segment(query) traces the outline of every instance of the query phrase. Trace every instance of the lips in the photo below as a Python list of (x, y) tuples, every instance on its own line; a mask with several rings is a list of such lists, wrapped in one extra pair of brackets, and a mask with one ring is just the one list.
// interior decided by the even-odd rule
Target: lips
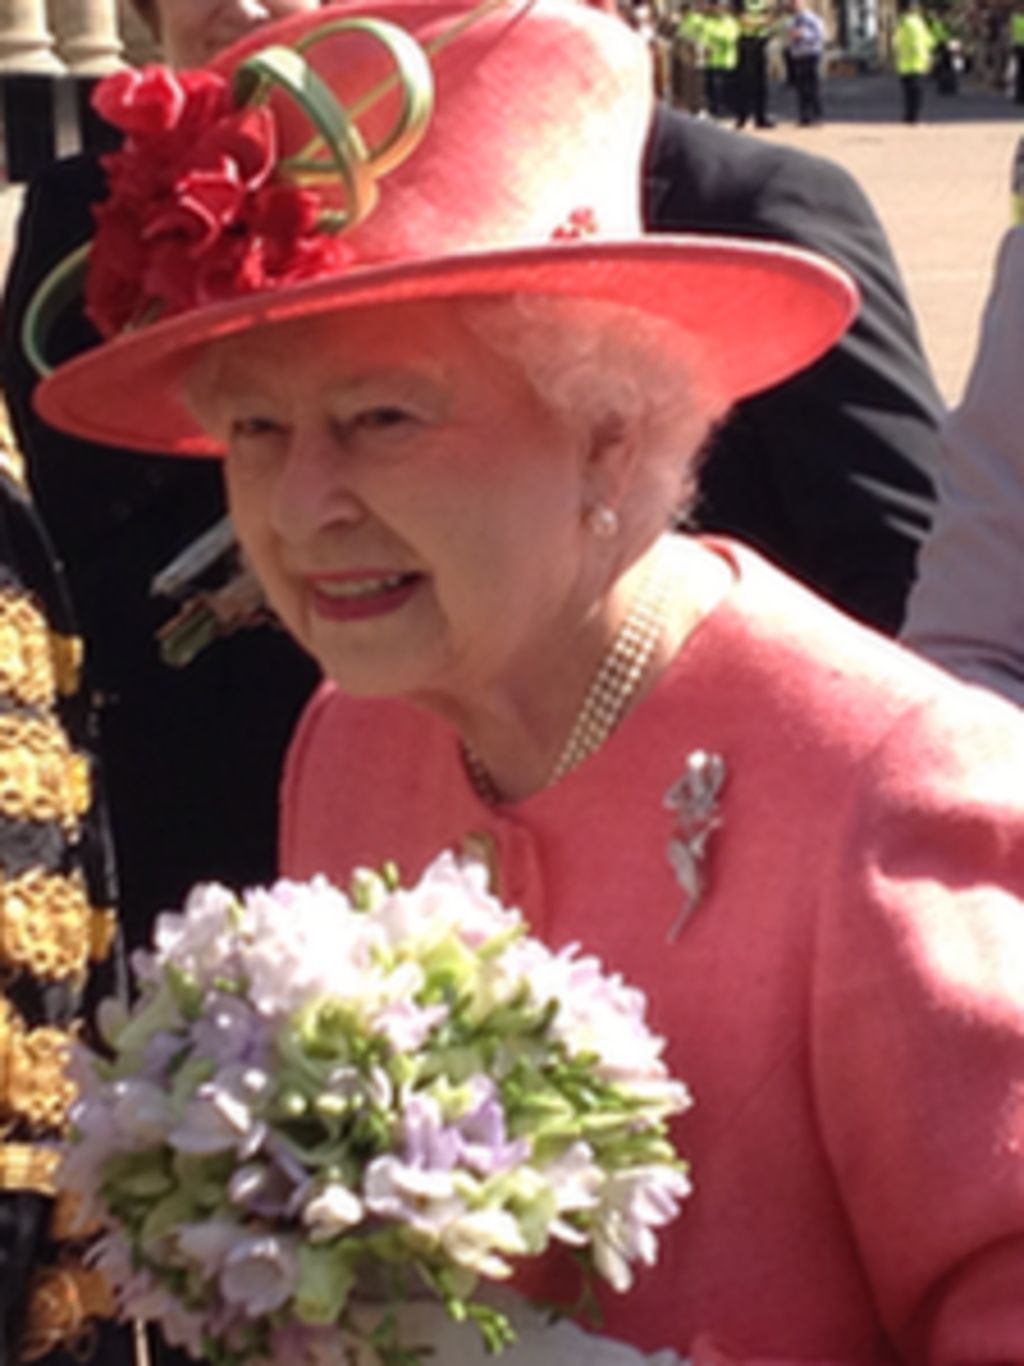
[(312, 577), (308, 579), (312, 595), (314, 611), (321, 617), (336, 621), (354, 620), (389, 614), (400, 609), (416, 590), (423, 578), (418, 573), (390, 573), (379, 571), (362, 571), (337, 575)]

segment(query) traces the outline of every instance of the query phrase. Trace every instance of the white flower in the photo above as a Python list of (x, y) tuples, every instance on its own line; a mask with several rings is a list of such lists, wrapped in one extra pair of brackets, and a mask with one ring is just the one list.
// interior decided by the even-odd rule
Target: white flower
[(262, 1015), (282, 1019), (303, 1004), (319, 997), (332, 996), (356, 1003), (368, 995), (376, 973), (373, 949), (378, 936), (368, 915), (354, 911), (346, 897), (323, 878), (314, 878), (308, 885), (280, 881), (268, 890), (256, 890), (245, 895), (245, 941), (241, 956), (250, 1001)]
[(332, 1182), (323, 1188), (306, 1203), (302, 1211), (302, 1222), (310, 1231), (310, 1237), (313, 1242), (327, 1241), (357, 1224), (363, 1219), (365, 1211), (362, 1202), (354, 1192), (340, 1183)]
[(440, 1233), (441, 1246), (460, 1266), (493, 1280), (511, 1276), (513, 1268), (500, 1254), (523, 1255), (529, 1250), (516, 1219), (505, 1210), (490, 1207), (468, 1211), (445, 1224)]
[[(202, 989), (211, 988), (216, 978), (230, 971), (235, 938), (235, 917), (238, 911), (238, 900), (228, 888), (212, 883), (198, 885), (189, 895), (182, 914), (163, 912), (157, 917), (154, 939), (156, 958), (165, 965), (172, 965), (193, 978)], [(139, 962), (140, 975), (151, 975), (144, 962)]]
[(680, 1200), (690, 1193), (691, 1187), (686, 1174), (670, 1166), (650, 1165), (611, 1173), (606, 1179), (592, 1226), (592, 1241), (595, 1266), (617, 1291), (627, 1291), (632, 1284), (631, 1262), (654, 1265), (657, 1253), (657, 1241), (651, 1230), (665, 1225), (678, 1214)]
[(415, 888), (396, 891), (371, 914), (391, 947), (401, 946), (403, 953), (422, 955), (454, 933), (469, 947), (475, 948), (522, 925), (522, 917), (518, 911), (507, 909), (487, 892), (487, 872), (477, 863), (459, 864), (451, 853), (445, 852), (430, 865)]
[(465, 1203), (456, 1191), (456, 1180), (453, 1172), (441, 1170), (426, 1170), (412, 1166), (393, 1156), (387, 1155), (373, 1159), (364, 1174), (363, 1197), (367, 1209), (376, 1214), (408, 1225), (435, 1238), (440, 1237), (443, 1227), (465, 1211)]

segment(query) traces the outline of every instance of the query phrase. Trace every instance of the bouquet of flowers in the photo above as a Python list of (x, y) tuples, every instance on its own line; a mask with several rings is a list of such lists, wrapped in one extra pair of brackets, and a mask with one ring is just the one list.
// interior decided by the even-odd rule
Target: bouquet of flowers
[(475, 1322), (486, 1350), (499, 1350), (516, 1336), (503, 1301), (479, 1292), (511, 1275), (515, 1262), (562, 1242), (618, 1290), (629, 1289), (633, 1264), (655, 1261), (657, 1229), (674, 1217), (688, 1189), (685, 1169), (667, 1138), (667, 1118), (688, 1106), (686, 1088), (669, 1077), (644, 1018), (644, 998), (574, 947), (555, 953), (528, 934), (523, 918), (488, 895), (484, 870), (444, 855), (411, 890), (398, 887), (394, 871), (357, 873), (347, 894), (320, 877), (236, 895), (217, 884), (196, 888), (182, 912), (158, 917), (153, 953), (135, 956), (140, 997), (132, 1011), (108, 1001), (99, 1015), (109, 1057), (81, 1050), (74, 1065), (80, 1093), (63, 1179), (103, 1227), (92, 1256), (114, 1285), (123, 1315), (157, 1322), (168, 1341), (221, 1366), (257, 1362), (418, 1362), (420, 1344), (403, 1343), (401, 1306), (429, 1299), (445, 1320)]

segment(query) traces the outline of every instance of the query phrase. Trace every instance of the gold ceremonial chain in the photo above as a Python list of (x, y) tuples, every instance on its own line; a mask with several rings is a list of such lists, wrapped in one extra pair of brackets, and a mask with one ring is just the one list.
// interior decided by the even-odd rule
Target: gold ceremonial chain
[(0, 1191), (28, 1191), (43, 1195), (52, 1196), (56, 1194), (56, 1175), (62, 1159), (58, 1149), (23, 1143), (0, 1143)]
[(9, 694), (16, 702), (42, 708), (52, 706), (57, 693), (68, 696), (78, 689), (82, 659), (82, 646), (77, 637), (59, 635), (50, 629), (42, 612), (27, 594), (8, 588), (0, 588), (0, 692)]
[(48, 873), (39, 867), (33, 867), (14, 878), (7, 878), (0, 869), (0, 964), (27, 971), (44, 980), (58, 980), (81, 975), (90, 961), (101, 962), (108, 956), (116, 933), (116, 916), (111, 910), (94, 910), (89, 898), (84, 878), (79, 870), (70, 875)]
[(80, 819), (89, 808), (91, 795), (88, 758), (73, 749), (56, 719), (35, 719), (12, 713), (0, 714), (0, 814), (9, 818), (42, 822), (57, 820), (66, 831), (76, 831)]
[[(627, 712), (644, 678), (665, 627), (671, 575), (662, 556), (637, 594), (624, 620), (601, 662), (580, 707), (568, 737), (544, 784), (550, 788), (602, 747)], [(486, 766), (469, 744), (463, 742), (462, 751), (466, 770), (477, 793), (488, 805), (499, 804), (502, 798)]]
[(67, 1032), (54, 1027), (28, 1028), (10, 1003), (0, 998), (0, 1127), (18, 1121), (57, 1132), (66, 1124), (67, 1112), (78, 1091), (66, 1074), (72, 1039)]

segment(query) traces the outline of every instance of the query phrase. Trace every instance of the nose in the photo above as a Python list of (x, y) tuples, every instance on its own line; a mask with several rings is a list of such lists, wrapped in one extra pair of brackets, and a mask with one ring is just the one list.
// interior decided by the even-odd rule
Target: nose
[(331, 430), (322, 424), (295, 427), (272, 489), (270, 515), (273, 531), (283, 542), (298, 546), (309, 544), (322, 534), (359, 523), (366, 517), (366, 509), (353, 485), (351, 465)]

